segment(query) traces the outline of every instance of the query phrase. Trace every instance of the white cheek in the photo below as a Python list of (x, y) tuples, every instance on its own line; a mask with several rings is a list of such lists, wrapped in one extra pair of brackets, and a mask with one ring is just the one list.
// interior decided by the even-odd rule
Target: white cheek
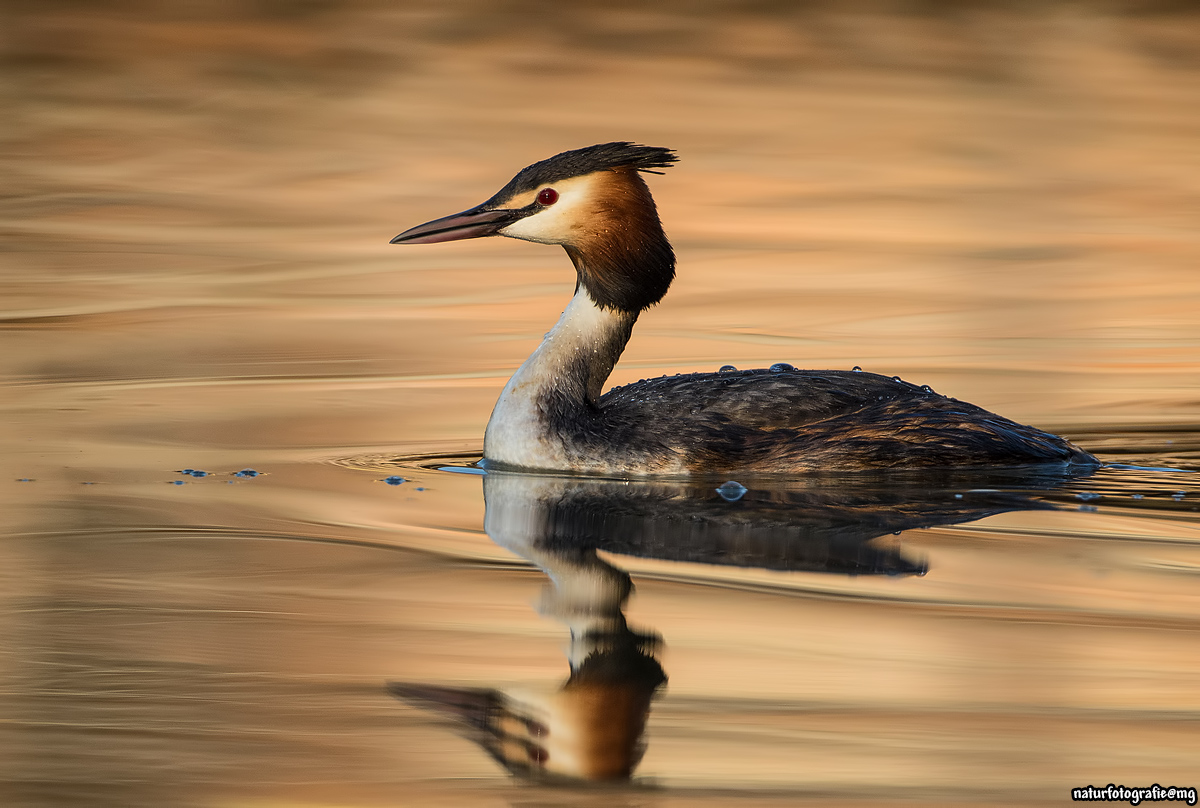
[(555, 243), (551, 233), (556, 232), (559, 223), (555, 222), (552, 228), (549, 223), (541, 218), (547, 214), (543, 211), (531, 216), (526, 217), (501, 229), (498, 233), (503, 236), (535, 242), (551, 244)]
[(555, 186), (560, 196), (555, 203), (500, 230), (500, 235), (539, 243), (560, 244), (571, 241), (588, 219), (585, 200), (589, 197), (589, 178), (575, 178)]

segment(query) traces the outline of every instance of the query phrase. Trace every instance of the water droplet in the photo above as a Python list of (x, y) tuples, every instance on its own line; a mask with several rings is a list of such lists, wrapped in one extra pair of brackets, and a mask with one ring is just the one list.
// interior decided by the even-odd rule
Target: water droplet
[(732, 365), (725, 365), (719, 368), (719, 372), (724, 373), (734, 372), (738, 369)]
[(261, 472), (248, 468), (239, 471), (235, 473), (235, 477), (246, 478), (253, 478), (261, 475)]
[(748, 490), (745, 486), (735, 481), (727, 481), (714, 490), (726, 501), (733, 502), (740, 500)]
[(898, 376), (894, 376), (892, 377), (891, 377), (893, 381), (898, 382), (902, 382), (902, 379)]
[(955, 499), (962, 499), (963, 497), (964, 496), (960, 493), (956, 494), (954, 496)]
[(406, 482), (405, 478), (398, 476), (393, 475), (383, 479), (382, 481), (389, 485), (396, 486)]
[(200, 470), (192, 470), (189, 476), (201, 478), (209, 476), (209, 472), (207, 472)]
[(771, 373), (777, 373), (786, 372), (795, 370), (794, 366), (790, 364), (782, 362), (773, 364), (769, 369)]
[(852, 372), (863, 372), (861, 367), (856, 365), (852, 368)]
[(1091, 492), (1083, 492), (1075, 495), (1075, 498), (1084, 501), (1093, 501), (1101, 499), (1102, 497), (1101, 493)]
[(20, 478), (16, 481), (21, 482), (32, 482), (35, 480), (32, 478)]
[(1081, 512), (1089, 512), (1093, 513), (1098, 512), (1098, 508), (1093, 505), (1082, 505), (1077, 509)]
[(1141, 500), (1144, 498), (1144, 494), (1137, 493), (1131, 495), (1131, 499), (1137, 500)]
[(171, 484), (179, 486), (186, 484), (185, 481), (181, 480), (173, 480), (175, 481), (170, 481), (170, 485)]
[(177, 473), (185, 475), (191, 475), (195, 469), (188, 468), (176, 471)]
[(930, 385), (923, 385), (921, 388), (922, 391), (926, 393), (932, 393), (934, 392)]
[(1182, 501), (1185, 497), (1185, 492), (1177, 492), (1171, 496), (1174, 501)]

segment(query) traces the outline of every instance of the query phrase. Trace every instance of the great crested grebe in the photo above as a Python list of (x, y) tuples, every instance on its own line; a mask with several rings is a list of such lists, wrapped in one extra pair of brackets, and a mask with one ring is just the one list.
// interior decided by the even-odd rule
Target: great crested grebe
[(602, 393), (603, 386), (628, 341), (638, 315), (664, 297), (674, 277), (675, 258), (641, 172), (659, 173), (678, 159), (670, 149), (613, 142), (561, 153), (524, 169), (487, 201), (466, 211), (414, 227), (391, 239), (394, 244), (425, 244), (496, 235), (563, 247), (577, 270), (576, 292), (555, 326), (505, 386), (485, 429), (484, 462), (491, 467), (564, 471), (623, 476), (810, 472), (922, 467), (986, 467), (1043, 464), (1097, 466), (1099, 461), (1067, 440), (895, 378), (859, 371), (806, 371), (781, 363), (766, 369), (732, 369), (643, 380)]

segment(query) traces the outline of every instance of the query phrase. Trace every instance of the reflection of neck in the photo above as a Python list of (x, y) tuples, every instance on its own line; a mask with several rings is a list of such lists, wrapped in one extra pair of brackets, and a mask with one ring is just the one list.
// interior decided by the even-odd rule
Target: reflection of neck
[(529, 467), (562, 467), (562, 438), (555, 421), (578, 421), (594, 408), (606, 381), (629, 339), (637, 314), (625, 311), (599, 308), (581, 284), (562, 316), (537, 349), (515, 373), (503, 390), (491, 416), (485, 436), (485, 455), (488, 459), (509, 465)]
[(570, 660), (573, 673), (590, 655), (635, 647), (651, 654), (659, 639), (654, 635), (630, 631), (622, 611), (633, 589), (629, 574), (600, 558), (585, 537), (575, 534), (571, 517), (559, 509), (567, 499), (562, 478), (494, 472), (484, 477), (485, 509), (484, 530), (494, 542), (537, 565), (551, 580), (542, 597), (539, 609), (543, 614), (568, 626), (572, 637)]
[(627, 645), (633, 636), (628, 628), (622, 610), (633, 587), (628, 574), (600, 559), (593, 549), (547, 552), (541, 548), (522, 548), (521, 553), (543, 569), (551, 579), (551, 586), (544, 591), (539, 607), (539, 612), (568, 626), (571, 633), (569, 661), (573, 673), (592, 654), (611, 650), (616, 645)]

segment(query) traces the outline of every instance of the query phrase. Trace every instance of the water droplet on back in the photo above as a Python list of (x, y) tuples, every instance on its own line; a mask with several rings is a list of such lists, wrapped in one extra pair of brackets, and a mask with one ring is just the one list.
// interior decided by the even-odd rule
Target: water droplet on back
[(718, 372), (725, 373), (738, 371), (736, 367), (732, 365), (725, 365), (720, 367)]
[(863, 372), (861, 367), (856, 365), (852, 368), (852, 372)]
[(769, 369), (771, 373), (778, 373), (791, 371), (795, 370), (794, 366), (788, 363), (780, 362), (772, 365)]
[(748, 489), (741, 484), (735, 481), (727, 481), (715, 489), (718, 494), (725, 500), (731, 502), (738, 501), (744, 496)]

